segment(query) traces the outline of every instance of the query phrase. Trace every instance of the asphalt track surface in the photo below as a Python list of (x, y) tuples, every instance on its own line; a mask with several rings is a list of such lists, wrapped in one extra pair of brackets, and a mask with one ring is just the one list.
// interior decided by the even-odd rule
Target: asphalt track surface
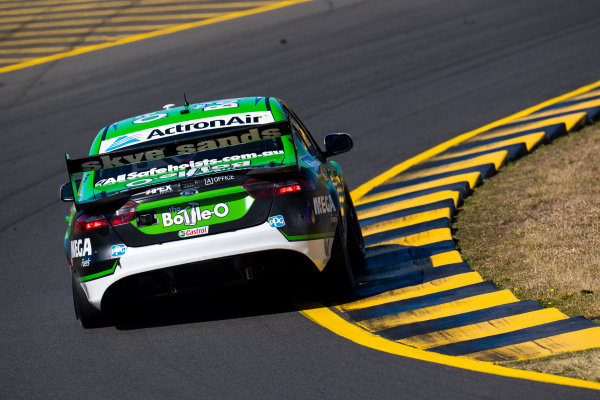
[(407, 158), (454, 136), (599, 79), (600, 4), (596, 0), (500, 1), (317, 1), (87, 54), (0, 75), (1, 198), (0, 219), (0, 258), (3, 272), (0, 289), (0, 398), (8, 398), (295, 398), (598, 398), (598, 392), (477, 373), (395, 356), (356, 345), (307, 320), (294, 309), (292, 291), (276, 288), (207, 295), (180, 301), (164, 301), (139, 310), (128, 324), (84, 331), (74, 319), (69, 274), (63, 251), (64, 219), (69, 206), (57, 199), (59, 185), (66, 180), (63, 152), (84, 156), (95, 133), (107, 123), (160, 108), (164, 103), (181, 103), (183, 90), (191, 101), (251, 95), (271, 95), (283, 98), (302, 116), (317, 137), (329, 131), (349, 131), (355, 139), (355, 151), (338, 158), (352, 188)]

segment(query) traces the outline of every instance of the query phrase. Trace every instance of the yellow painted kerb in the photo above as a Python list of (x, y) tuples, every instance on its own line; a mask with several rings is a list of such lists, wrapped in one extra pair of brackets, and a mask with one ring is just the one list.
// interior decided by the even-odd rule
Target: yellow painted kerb
[[(331, 310), (319, 303), (312, 302), (297, 305), (301, 314), (318, 324), (341, 336), (358, 344), (392, 354), (474, 371), (508, 377), (591, 389), (600, 390), (600, 383), (553, 375), (515, 369), (499, 366), (489, 362), (479, 361), (466, 358), (449, 356), (418, 349), (385, 339), (345, 320)], [(580, 95), (600, 87), (600, 81), (591, 84), (539, 104), (451, 139), (395, 166), (389, 170), (372, 179), (351, 192), (351, 196), (357, 199), (363, 196), (373, 188), (412, 166), (432, 157), (455, 145), (465, 141), (480, 133), (499, 126), (574, 96)]]
[(571, 378), (509, 368), (496, 365), (492, 363), (444, 355), (414, 348), (385, 339), (346, 321), (335, 313), (318, 303), (303, 303), (296, 305), (301, 309), (300, 313), (314, 322), (347, 339), (361, 345), (392, 354), (474, 371), (493, 374), (508, 377), (592, 389), (600, 390), (600, 383)]

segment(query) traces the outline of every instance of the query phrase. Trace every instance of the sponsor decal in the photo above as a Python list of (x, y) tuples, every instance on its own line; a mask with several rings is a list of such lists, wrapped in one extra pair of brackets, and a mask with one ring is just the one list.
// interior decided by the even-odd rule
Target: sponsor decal
[[(256, 128), (253, 128), (244, 133), (234, 134), (229, 136), (200, 140), (196, 139), (187, 143), (178, 143), (172, 147), (162, 146), (157, 148), (119, 156), (106, 154), (90, 157), (83, 162), (77, 167), (83, 172), (115, 167), (162, 159), (168, 157), (183, 155), (247, 143), (259, 140), (276, 138), (281, 136), (282, 134), (279, 128), (270, 128), (260, 131)], [(222, 160), (224, 161), (235, 161), (234, 156)], [(215, 160), (215, 163), (220, 161)]]
[(148, 113), (150, 114), (145, 114), (138, 117), (133, 122), (133, 124), (140, 124), (154, 121), (160, 119), (165, 118), (169, 115), (166, 113)]
[(219, 203), (214, 206), (212, 210), (208, 209), (202, 210), (200, 207), (191, 205), (181, 210), (178, 208), (170, 208), (169, 211), (161, 214), (162, 225), (166, 228), (176, 225), (194, 226), (201, 221), (205, 221), (209, 220), (214, 216), (218, 218), (225, 218), (229, 213), (229, 208), (227, 203)]
[(279, 216), (273, 216), (268, 218), (268, 222), (269, 224), (272, 228), (276, 228), (285, 226), (285, 221), (283, 216), (281, 215), (277, 215)]
[(200, 109), (204, 111), (210, 111), (214, 110), (231, 108), (235, 108), (239, 107), (238, 101), (237, 97), (236, 99), (231, 99), (215, 101), (216, 102), (202, 103), (194, 104), (190, 106), (190, 109)]
[(83, 258), (81, 262), (81, 267), (89, 267), (91, 259), (88, 257), (84, 258)]
[[(284, 154), (284, 150), (275, 150), (273, 151), (266, 151), (259, 154), (253, 153), (244, 154), (225, 157), (221, 159), (206, 159), (199, 161), (191, 161), (180, 164), (169, 164), (164, 167), (158, 168), (154, 167), (144, 171), (131, 172), (127, 174), (121, 174), (117, 176), (99, 180), (94, 186), (99, 187), (118, 183), (122, 183), (133, 179), (142, 178), (141, 182), (131, 182), (126, 186), (133, 187), (154, 181), (150, 177), (157, 177), (157, 179), (166, 179), (176, 177), (183, 178), (202, 174), (211, 173), (247, 167), (251, 165), (251, 161), (238, 161), (239, 160), (247, 160), (259, 157), (278, 155)], [(233, 180), (233, 177), (214, 177), (212, 182), (216, 184), (220, 180)], [(229, 161), (237, 161), (229, 164), (220, 164)]]
[(325, 213), (335, 212), (336, 210), (335, 206), (332, 199), (330, 195), (325, 196), (318, 196), (313, 198), (313, 204), (316, 216)]
[[(134, 187), (148, 184), (156, 180), (173, 178), (175, 177), (184, 178), (207, 173), (211, 173), (225, 171), (231, 169), (245, 168), (251, 165), (251, 161), (245, 161), (228, 164), (224, 164), (209, 166), (195, 167), (202, 164), (200, 162), (194, 163), (192, 160), (191, 162), (178, 165), (169, 165), (164, 168), (153, 168), (149, 170), (141, 172), (132, 172), (128, 174), (122, 174), (117, 176), (99, 180), (94, 186), (99, 187), (119, 183), (123, 183), (133, 179), (142, 178), (126, 184), (127, 187)], [(190, 165), (195, 165), (190, 169), (188, 169)]]
[[(141, 143), (163, 138), (215, 129), (226, 127), (234, 127), (270, 123), (274, 122), (273, 116), (270, 112), (263, 111), (204, 118), (177, 123), (151, 128), (109, 139), (103, 141), (98, 152), (102, 153), (127, 147), (135, 143)], [(148, 114), (137, 119), (132, 123), (139, 124), (154, 121), (165, 117), (167, 115), (163, 113), (161, 114)]]
[[(154, 177), (144, 178), (130, 182), (125, 185), (127, 187), (135, 187), (145, 185), (161, 179), (170, 179), (175, 177), (182, 178), (189, 178), (200, 175), (223, 172), (230, 170), (247, 168), (251, 166), (251, 161), (243, 161), (229, 164), (223, 164), (190, 169), (177, 172), (168, 173)], [(108, 178), (105, 182), (100, 181), (94, 186), (98, 187), (119, 182), (119, 176), (116, 180), (113, 178)], [(127, 182), (127, 179), (122, 180)]]
[(163, 186), (155, 188), (150, 189), (146, 191), (145, 190), (145, 195), (153, 195), (158, 193), (159, 194), (165, 194), (173, 192), (171, 185), (165, 185), (167, 186)]
[(316, 173), (320, 172), (321, 163), (313, 158), (313, 157), (309, 155), (306, 155), (301, 157), (302, 162), (303, 162), (312, 168)]
[(125, 254), (127, 247), (125, 244), (118, 244), (111, 246), (111, 258), (114, 258), (121, 257)]
[(207, 186), (223, 182), (235, 180), (235, 176), (231, 175), (227, 175), (229, 176), (225, 176), (209, 177), (204, 179), (204, 183), (206, 187)]
[(179, 194), (182, 196), (192, 196), (198, 193), (198, 191), (194, 189), (186, 189)]
[(139, 140), (135, 138), (126, 136), (123, 136), (114, 141), (114, 143), (105, 150), (108, 152), (124, 147), (139, 142)]
[(77, 258), (87, 256), (92, 256), (92, 249), (91, 242), (89, 238), (84, 239), (80, 239), (71, 241), (71, 258)]
[(204, 227), (200, 227), (189, 229), (180, 230), (178, 233), (179, 237), (182, 238), (207, 234), (209, 230), (209, 226), (202, 226)]

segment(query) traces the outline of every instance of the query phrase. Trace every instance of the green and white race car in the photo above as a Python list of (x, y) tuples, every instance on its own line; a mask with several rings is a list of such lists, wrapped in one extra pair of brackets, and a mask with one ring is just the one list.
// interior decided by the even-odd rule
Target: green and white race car
[(339, 289), (350, 290), (353, 285), (353, 268), (364, 258), (364, 244), (355, 211), (339, 165), (329, 158), (352, 149), (352, 138), (343, 133), (325, 135), (325, 151), (321, 150), (305, 126), (291, 109), (278, 99), (270, 97), (252, 97), (213, 101), (174, 107), (117, 122), (102, 129), (94, 140), (88, 157), (73, 159), (66, 155), (69, 181), (61, 187), (61, 200), (73, 202), (65, 242), (67, 258), (71, 267), (73, 293), (76, 315), (84, 327), (94, 327), (104, 322), (108, 302), (119, 294), (159, 295), (212, 287), (224, 283), (254, 279), (272, 271), (303, 265), (318, 271), (330, 271)]

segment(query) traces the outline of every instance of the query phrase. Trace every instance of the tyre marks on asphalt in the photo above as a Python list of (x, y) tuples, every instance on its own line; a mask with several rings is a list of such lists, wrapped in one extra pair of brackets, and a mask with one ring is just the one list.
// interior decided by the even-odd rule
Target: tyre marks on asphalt
[(57, 59), (56, 55), (81, 50), (92, 51), (94, 47), (103, 48), (109, 43), (128, 42), (199, 26), (200, 22), (211, 23), (294, 4), (308, 0), (281, 1), (277, 0), (250, 1), (178, 0), (124, 0), (114, 1), (80, 0), (5, 1), (0, 0), (0, 73), (28, 66), (23, 64), (36, 62), (32, 65)]
[(514, 160), (534, 150), (538, 145), (549, 142), (600, 118), (600, 90), (596, 89), (561, 102), (477, 135), (390, 178), (355, 201), (367, 248), (365, 268), (357, 278), (357, 300), (336, 307), (345, 317), (366, 330), (388, 339), (417, 348), (447, 355), (460, 356), (483, 361), (500, 361), (530, 358), (600, 346), (600, 326), (582, 317), (571, 318), (554, 308), (544, 308), (530, 300), (520, 301), (508, 290), (498, 290), (492, 282), (485, 281), (464, 262), (457, 251), (451, 233), (451, 219), (462, 199), (509, 160)]

